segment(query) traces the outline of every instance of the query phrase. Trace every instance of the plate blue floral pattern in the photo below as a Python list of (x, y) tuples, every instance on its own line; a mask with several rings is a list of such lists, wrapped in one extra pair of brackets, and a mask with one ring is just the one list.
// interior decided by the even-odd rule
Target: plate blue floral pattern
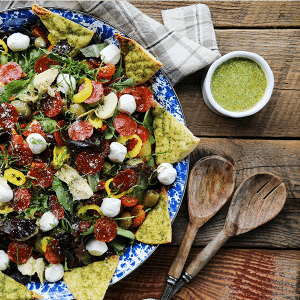
[[(148, 245), (136, 242), (133, 246), (128, 248), (125, 254), (121, 257), (115, 273), (110, 284), (114, 284), (129, 274), (143, 263), (153, 252), (157, 247), (157, 245)], [(184, 116), (180, 104), (172, 87), (165, 75), (160, 70), (154, 77), (154, 82), (153, 87), (155, 99), (164, 106), (175, 118), (184, 123)], [(123, 34), (121, 31), (94, 17), (82, 13), (69, 11), (55, 8), (50, 10), (61, 15), (95, 31), (100, 40), (118, 44), (113, 34), (117, 32)], [(16, 32), (22, 29), (23, 24), (34, 24), (38, 18), (29, 8), (21, 8), (0, 13), (0, 32)], [(173, 222), (179, 209), (183, 196), (187, 180), (188, 166), (188, 157), (175, 165), (178, 175), (176, 181), (168, 191), (170, 217)], [(56, 283), (45, 283), (44, 288), (40, 283), (36, 282), (29, 283), (27, 287), (43, 296), (46, 300), (59, 300), (61, 299), (68, 300), (73, 298), (63, 281)]]

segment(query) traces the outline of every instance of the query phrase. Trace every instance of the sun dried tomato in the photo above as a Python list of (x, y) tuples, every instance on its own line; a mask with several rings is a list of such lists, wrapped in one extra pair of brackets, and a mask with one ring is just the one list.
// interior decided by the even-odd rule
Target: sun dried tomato
[(60, 220), (64, 218), (64, 210), (63, 206), (59, 203), (57, 197), (54, 195), (50, 195), (49, 198), (49, 206), (52, 213), (58, 220)]

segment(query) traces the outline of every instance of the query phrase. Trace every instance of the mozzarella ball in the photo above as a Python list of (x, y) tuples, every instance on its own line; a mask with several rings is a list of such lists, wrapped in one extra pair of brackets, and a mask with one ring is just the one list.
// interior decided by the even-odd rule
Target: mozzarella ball
[(107, 64), (111, 64), (115, 65), (119, 62), (120, 58), (120, 50), (116, 45), (112, 44), (111, 44), (107, 46), (100, 52), (100, 56), (104, 63)]
[(0, 203), (4, 203), (9, 201), (13, 199), (13, 192), (11, 188), (7, 183), (7, 180), (5, 178), (1, 177), (0, 178)]
[(136, 103), (135, 99), (132, 95), (128, 94), (123, 94), (119, 99), (119, 103), (118, 105), (119, 111), (129, 114), (132, 114), (136, 109)]
[(113, 217), (117, 216), (120, 212), (121, 204), (121, 200), (116, 198), (104, 198), (100, 208), (104, 215), (104, 216), (109, 217)]
[(31, 133), (26, 139), (27, 142), (31, 150), (34, 154), (39, 154), (44, 151), (47, 147), (47, 143), (43, 136), (41, 134), (37, 133)]
[(76, 82), (75, 78), (71, 75), (67, 74), (59, 74), (57, 78), (58, 91), (64, 93), (64, 94), (68, 94), (71, 92), (69, 91), (74, 91), (76, 87)]
[(108, 248), (105, 242), (102, 242), (98, 240), (95, 238), (91, 238), (86, 244), (86, 249), (91, 255), (96, 256), (100, 256), (105, 253), (108, 249)]
[(49, 282), (56, 282), (62, 279), (64, 274), (64, 269), (63, 265), (59, 263), (60, 264), (50, 264), (47, 268), (46, 266), (45, 273), (45, 279)]
[(40, 221), (40, 230), (44, 232), (49, 231), (56, 227), (58, 225), (59, 221), (56, 216), (54, 216), (52, 212), (48, 211), (49, 212), (44, 213), (41, 218)]
[(158, 176), (157, 177), (160, 182), (165, 185), (169, 185), (173, 183), (175, 180), (177, 176), (177, 172), (173, 165), (169, 163), (163, 163), (159, 165), (157, 169)]
[(10, 261), (8, 254), (2, 250), (0, 250), (0, 271), (3, 271), (7, 269)]
[(120, 143), (116, 142), (112, 142), (110, 145), (110, 153), (108, 156), (109, 159), (114, 162), (119, 162), (117, 163), (123, 162), (127, 153), (127, 148), (123, 145)]
[(19, 33), (14, 33), (7, 38), (7, 45), (11, 50), (16, 52), (26, 50), (29, 46), (30, 42), (30, 38), (26, 35)]

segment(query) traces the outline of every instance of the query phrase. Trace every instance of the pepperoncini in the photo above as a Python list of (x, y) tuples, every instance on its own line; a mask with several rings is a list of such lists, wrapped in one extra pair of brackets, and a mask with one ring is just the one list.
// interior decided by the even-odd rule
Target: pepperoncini
[(53, 153), (53, 166), (56, 170), (63, 166), (63, 164), (67, 163), (70, 158), (70, 154), (68, 152), (68, 148), (65, 146), (60, 146), (56, 145), (54, 148)]
[(26, 181), (26, 179), (25, 175), (21, 172), (17, 170), (11, 168), (6, 170), (5, 170), (4, 174), (4, 178), (11, 183), (18, 186), (24, 185)]
[(102, 127), (103, 123), (102, 119), (97, 116), (93, 113), (91, 114), (89, 114), (88, 118), (88, 122), (92, 124), (94, 128), (96, 128), (97, 129)]
[[(104, 216), (99, 206), (95, 205), (85, 205), (87, 206), (82, 206), (78, 211), (78, 215), (82, 220), (86, 220), (86, 221), (95, 219), (99, 219), (100, 218)], [(94, 211), (98, 212), (99, 215), (87, 215), (87, 213), (90, 209), (90, 211), (94, 210)], [(100, 214), (100, 217), (99, 216)]]
[(42, 238), (41, 243), (41, 248), (42, 252), (44, 252), (45, 254), (47, 246), (49, 244), (49, 240), (50, 242), (55, 238), (48, 236), (46, 236)]
[(84, 80), (85, 82), (85, 87), (79, 92), (73, 96), (73, 103), (77, 103), (75, 104), (81, 103), (85, 101), (91, 96), (93, 89), (92, 83), (91, 80), (86, 77)]
[(2, 46), (4, 50), (5, 51), (2, 51), (1, 55), (3, 55), (7, 53), (8, 53), (8, 48), (5, 42), (1, 39), (0, 40), (0, 46)]
[(137, 141), (137, 142), (132, 150), (128, 151), (126, 155), (126, 158), (133, 158), (137, 156), (140, 152), (143, 144), (142, 141), (138, 135), (135, 134), (129, 137), (120, 136), (117, 140), (117, 142), (121, 143), (121, 144), (125, 145), (127, 141), (134, 139), (138, 140)]
[(8, 203), (2, 203), (0, 206), (0, 214), (6, 214), (13, 211), (15, 210), (11, 207), (10, 207)]
[(112, 178), (108, 180), (107, 180), (105, 184), (105, 189), (108, 195), (113, 195), (113, 197), (118, 199), (125, 195), (126, 194), (131, 193), (133, 190), (133, 188), (130, 188), (130, 189), (119, 194), (113, 194), (113, 193), (110, 188), (110, 184), (113, 180), (113, 178)]

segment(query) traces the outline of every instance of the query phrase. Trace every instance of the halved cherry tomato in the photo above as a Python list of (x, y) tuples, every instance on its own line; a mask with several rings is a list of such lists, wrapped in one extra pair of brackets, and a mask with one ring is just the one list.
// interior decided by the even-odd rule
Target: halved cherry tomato
[(150, 134), (149, 130), (141, 125), (138, 124), (137, 126), (137, 130), (136, 133), (141, 139), (143, 143), (147, 141), (149, 139), (150, 135)]
[(134, 135), (137, 129), (137, 123), (125, 113), (118, 113), (113, 122), (114, 126), (114, 127), (119, 134), (123, 136), (128, 137)]
[(13, 240), (8, 247), (8, 252), (7, 252), (9, 257), (14, 263), (21, 264), (25, 263), (30, 257), (32, 253), (33, 248), (29, 243), (21, 241), (19, 241)]
[(120, 198), (121, 202), (122, 205), (126, 207), (132, 207), (138, 204), (139, 200), (139, 199), (133, 197), (128, 195), (125, 195)]
[(132, 209), (131, 214), (136, 217), (133, 220), (132, 224), (132, 228), (136, 228), (138, 227), (142, 224), (144, 220), (146, 215), (145, 216), (144, 206), (142, 205), (137, 205)]
[(15, 191), (14, 196), (12, 202), (12, 208), (16, 211), (20, 212), (25, 210), (29, 207), (31, 200), (31, 196), (29, 192), (26, 188), (19, 188)]
[(36, 37), (42, 37), (47, 44), (49, 42), (46, 32), (38, 26), (37, 26), (30, 32)]
[(95, 223), (94, 232), (95, 237), (100, 241), (104, 242), (108, 242), (114, 239), (117, 234), (118, 229), (118, 225), (117, 224), (112, 218), (104, 217), (100, 219)]
[(64, 146), (66, 143), (68, 139), (68, 134), (66, 129), (67, 125), (67, 122), (64, 120), (60, 120), (57, 124), (55, 128), (54, 136), (56, 141), (59, 147), (60, 146)]
[(65, 259), (65, 255), (57, 248), (58, 240), (53, 239), (55, 240), (50, 241), (46, 248), (45, 257), (47, 261), (51, 264), (57, 264), (61, 262)]
[(116, 69), (115, 65), (111, 64), (107, 64), (105, 65), (101, 67), (100, 67), (97, 77), (98, 81), (101, 78), (108, 78), (110, 77), (115, 73)]

